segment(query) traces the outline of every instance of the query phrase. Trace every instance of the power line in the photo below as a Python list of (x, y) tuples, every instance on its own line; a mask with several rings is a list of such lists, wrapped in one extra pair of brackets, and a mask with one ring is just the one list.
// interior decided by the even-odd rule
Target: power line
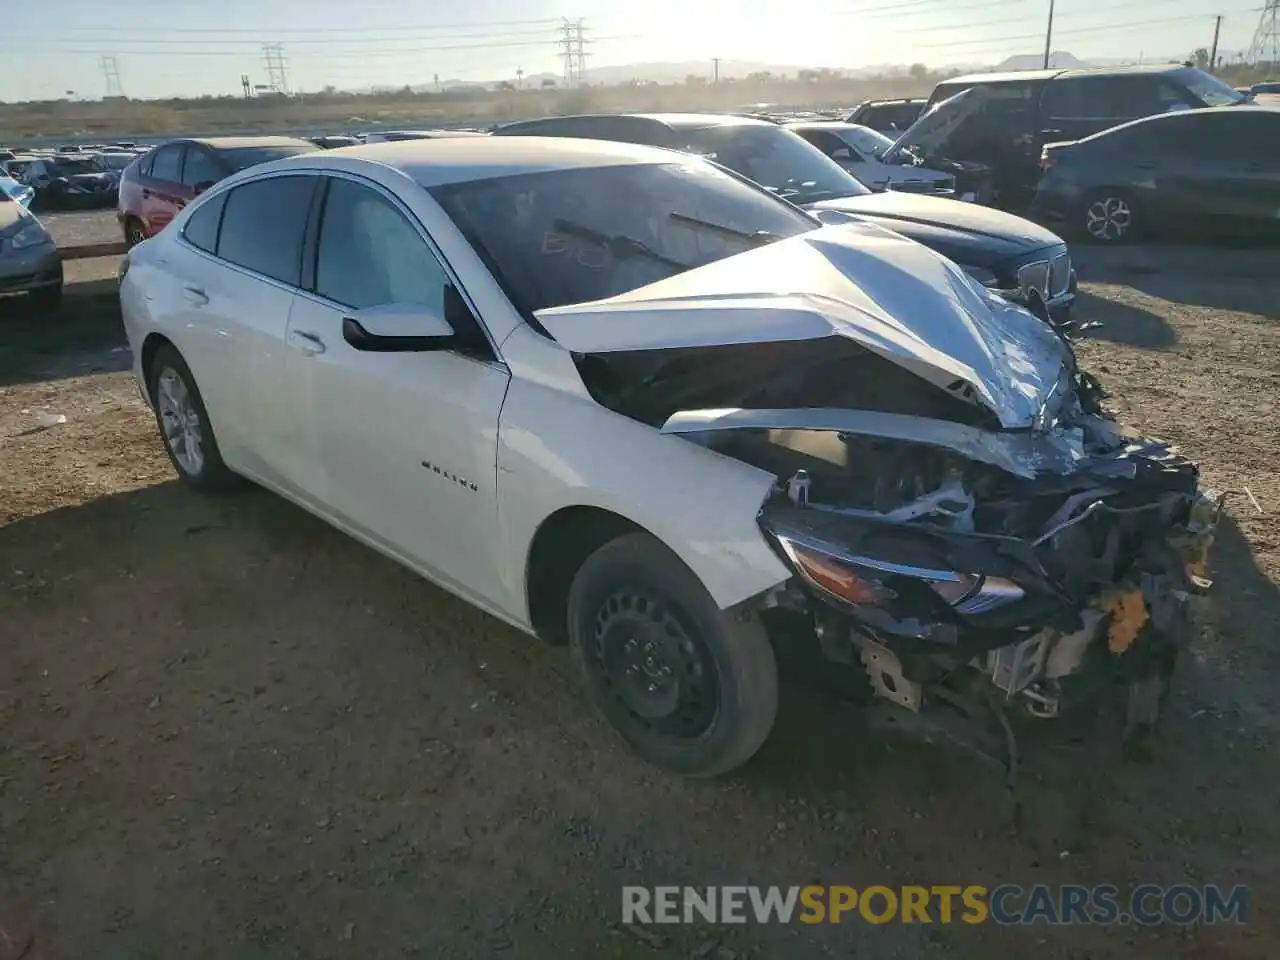
[[(1207, 14), (1153, 19), (1123, 23), (1098, 24), (1094, 26), (1055, 31), (1059, 35), (1075, 35), (1094, 32), (1150, 26), (1181, 22), (1208, 20), (1211, 15)], [(948, 47), (966, 47), (1042, 38), (1044, 33), (1032, 33), (990, 38), (973, 41), (949, 41), (921, 44), (923, 48), (932, 49)], [(1254, 7), (1245, 9), (1227, 11), (1224, 13), (1243, 13), (1256, 12), (1261, 8)]]

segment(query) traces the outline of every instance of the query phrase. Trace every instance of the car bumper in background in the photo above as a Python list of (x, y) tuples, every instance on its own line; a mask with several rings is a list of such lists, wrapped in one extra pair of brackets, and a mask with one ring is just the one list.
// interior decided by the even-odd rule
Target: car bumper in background
[(61, 285), (63, 279), (63, 269), (60, 255), (55, 245), (49, 243), (18, 251), (0, 248), (0, 293), (15, 293)]

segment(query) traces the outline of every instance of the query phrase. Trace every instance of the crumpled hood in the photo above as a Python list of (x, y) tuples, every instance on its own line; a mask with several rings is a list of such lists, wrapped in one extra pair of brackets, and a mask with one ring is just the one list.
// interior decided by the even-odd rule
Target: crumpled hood
[(563, 347), (577, 353), (600, 353), (847, 337), (954, 395), (991, 409), (1006, 428), (1031, 427), (1065, 374), (1065, 347), (1049, 327), (1026, 311), (983, 289), (951, 262), (920, 245), (869, 223), (823, 228), (742, 253), (608, 299), (538, 311), (535, 316)]
[[(951, 199), (895, 192), (884, 192), (855, 197), (820, 201), (808, 206), (813, 210), (829, 209), (874, 219), (878, 223), (914, 240), (934, 247), (945, 246), (948, 240), (961, 245), (967, 255), (970, 247), (977, 246), (991, 253), (993, 261), (1064, 242), (1057, 234), (1026, 219), (1002, 211), (972, 203), (961, 203)], [(961, 251), (948, 248), (942, 251), (953, 258)], [(972, 256), (961, 256), (962, 262), (974, 263)]]

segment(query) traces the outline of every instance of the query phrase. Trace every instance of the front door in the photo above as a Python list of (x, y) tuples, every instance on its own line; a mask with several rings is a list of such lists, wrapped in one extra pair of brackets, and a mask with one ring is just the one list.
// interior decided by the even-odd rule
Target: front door
[(343, 318), (362, 308), (399, 303), (446, 317), (446, 288), (453, 283), (425, 234), (409, 212), (381, 188), (360, 180), (330, 177), (317, 232), (318, 243), (312, 292), (298, 294), (289, 318), (285, 367), (286, 390), (298, 408), (317, 471), (318, 500), (342, 523), (466, 594), (491, 595), (497, 572), (496, 446), (498, 418), (510, 375), (480, 334), (483, 348), (418, 352), (362, 352), (343, 340)]

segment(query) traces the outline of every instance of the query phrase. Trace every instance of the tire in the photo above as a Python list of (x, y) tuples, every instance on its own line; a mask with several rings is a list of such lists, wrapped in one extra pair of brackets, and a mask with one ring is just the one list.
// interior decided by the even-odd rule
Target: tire
[(29, 303), (36, 309), (42, 311), (51, 311), (56, 310), (60, 307), (63, 296), (63, 286), (60, 284), (42, 287), (28, 291), (26, 295)]
[(227, 467), (221, 456), (213, 429), (194, 378), (185, 362), (176, 349), (166, 345), (158, 349), (147, 373), (148, 386), (157, 423), (166, 452), (180, 478), (193, 488), (206, 493), (219, 493), (231, 490), (241, 485), (242, 480)]
[(696, 577), (669, 549), (647, 534), (639, 533), (616, 538), (595, 551), (578, 570), (569, 591), (567, 625), (573, 656), (595, 706), (644, 760), (689, 778), (716, 776), (744, 763), (755, 754), (768, 735), (778, 709), (778, 678), (774, 651), (757, 618), (742, 619), (718, 608)]
[(1108, 245), (1117, 245), (1131, 241), (1138, 235), (1139, 221), (1133, 197), (1124, 190), (1097, 190), (1087, 198), (1081, 208), (1080, 227), (1085, 238), (1094, 243)]
[(125, 219), (124, 224), (124, 236), (126, 247), (130, 249), (146, 239), (144, 226), (138, 218), (130, 216)]

